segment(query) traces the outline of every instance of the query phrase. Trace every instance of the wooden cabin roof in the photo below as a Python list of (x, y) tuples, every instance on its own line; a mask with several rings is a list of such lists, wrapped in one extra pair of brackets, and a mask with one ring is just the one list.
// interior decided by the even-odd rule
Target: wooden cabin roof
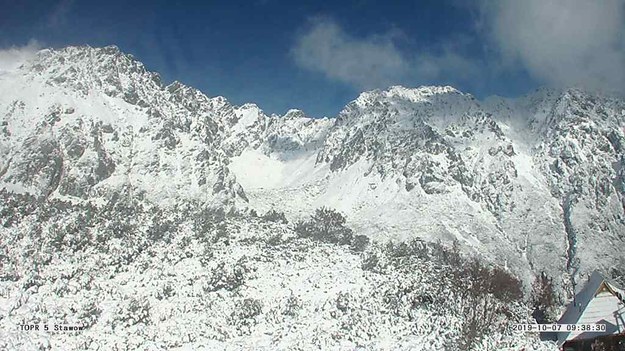
[(623, 290), (608, 280), (599, 273), (595, 271), (590, 277), (585, 285), (582, 289), (574, 298), (575, 304), (571, 303), (566, 310), (558, 322), (560, 324), (606, 324), (606, 332), (583, 332), (577, 331), (569, 333), (558, 333), (558, 342), (560, 345), (569, 340), (574, 340), (591, 339), (603, 335), (607, 335), (625, 333), (625, 294)]

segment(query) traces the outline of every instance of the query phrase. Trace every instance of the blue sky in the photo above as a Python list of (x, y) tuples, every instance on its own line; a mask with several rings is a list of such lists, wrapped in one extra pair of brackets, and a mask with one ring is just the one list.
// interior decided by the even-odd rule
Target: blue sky
[(235, 104), (255, 102), (268, 113), (283, 113), (290, 108), (300, 108), (313, 117), (333, 116), (361, 91), (397, 84), (409, 86), (449, 84), (480, 97), (495, 94), (507, 96), (520, 95), (542, 85), (564, 86), (584, 84), (594, 89), (622, 90), (625, 85), (625, 12), (624, 0), (590, 2), (586, 0), (468, 1), (453, 0), (399, 1), (394, 2), (367, 0), (341, 1), (284, 1), (270, 0), (248, 1), (8, 1), (0, 5), (0, 48), (19, 48), (30, 42), (42, 47), (88, 44), (93, 46), (116, 45), (135, 56), (151, 70), (159, 72), (167, 82), (177, 80), (200, 89), (210, 96), (223, 95)]

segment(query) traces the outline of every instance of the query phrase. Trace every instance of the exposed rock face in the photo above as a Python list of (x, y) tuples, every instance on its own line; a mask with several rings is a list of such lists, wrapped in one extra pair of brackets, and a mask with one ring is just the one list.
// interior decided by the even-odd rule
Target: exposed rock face
[(625, 101), (572, 90), (563, 91), (541, 90), (516, 100), (494, 98), (481, 102), (451, 87), (392, 88), (362, 93), (335, 118), (313, 119), (294, 109), (281, 116), (267, 116), (255, 105), (234, 106), (222, 97), (211, 98), (178, 82), (166, 86), (133, 57), (113, 48), (72, 47), (59, 50), (45, 50), (23, 67), (0, 78), (0, 186), (16, 192), (28, 192), (41, 197), (63, 197), (78, 201), (101, 201), (120, 193), (145, 197), (166, 206), (194, 200), (217, 207), (251, 207), (263, 211), (276, 207), (294, 218), (311, 213), (315, 207), (328, 206), (344, 211), (351, 226), (377, 240), (402, 239), (418, 236), (429, 240), (458, 241), (465, 250), (475, 251), (524, 275), (544, 270), (557, 277), (567, 272), (625, 268), (625, 165)]

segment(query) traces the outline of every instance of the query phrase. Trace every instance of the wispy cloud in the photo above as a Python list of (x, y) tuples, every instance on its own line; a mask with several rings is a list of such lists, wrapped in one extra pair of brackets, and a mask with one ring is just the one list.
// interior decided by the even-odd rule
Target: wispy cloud
[(308, 31), (299, 36), (291, 52), (293, 58), (298, 65), (309, 70), (321, 72), (331, 79), (335, 79), (360, 88), (371, 88), (389, 84), (398, 79), (408, 71), (410, 65), (408, 61), (396, 46), (391, 35), (380, 35), (363, 38), (356, 38), (348, 34), (335, 22), (329, 19), (315, 19)]
[(482, 28), (488, 41), (494, 44), (503, 63), (510, 68), (520, 65), (534, 78), (545, 84), (565, 87), (575, 85), (593, 89), (625, 91), (625, 0), (607, 0), (599, 1), (577, 0), (527, 0), (521, 1), (509, 0), (495, 1), (485, 0), (480, 3)]
[[(464, 37), (450, 37), (441, 39), (435, 47), (412, 47), (411, 52), (399, 43), (398, 38), (405, 38), (395, 32), (384, 33), (362, 37), (351, 35), (330, 18), (311, 20), (308, 30), (299, 35), (290, 52), (296, 64), (303, 68), (324, 74), (327, 78), (343, 82), (359, 89), (383, 87), (393, 84), (461, 84), (467, 87), (477, 88), (524, 71), (537, 83), (557, 87), (577, 86), (595, 90), (625, 92), (625, 0), (590, 1), (586, 0), (499, 0), (481, 0), (471, 5), (464, 5), (468, 13), (477, 14), (477, 30)], [(462, 42), (467, 39), (473, 44), (470, 50)]]
[(461, 45), (461, 40), (449, 40), (441, 42), (439, 46), (412, 53), (401, 49), (397, 42), (399, 38), (405, 38), (404, 34), (397, 30), (371, 35), (367, 37), (357, 37), (349, 34), (333, 20), (328, 18), (316, 18), (310, 21), (309, 29), (299, 36), (291, 50), (291, 55), (297, 65), (303, 68), (324, 74), (327, 78), (343, 82), (359, 89), (383, 88), (395, 84), (424, 84), (452, 77), (457, 81), (475, 77), (479, 72), (478, 66), (460, 53), (457, 46)]
[(13, 70), (17, 68), (22, 64), (35, 55), (37, 51), (41, 50), (41, 46), (38, 41), (31, 39), (26, 45), (19, 47), (15, 47), (15, 46), (3, 49), (0, 49), (0, 72)]

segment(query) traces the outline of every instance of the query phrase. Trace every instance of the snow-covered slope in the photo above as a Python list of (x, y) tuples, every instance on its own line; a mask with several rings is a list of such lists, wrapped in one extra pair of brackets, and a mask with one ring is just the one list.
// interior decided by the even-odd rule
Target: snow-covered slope
[[(449, 251), (443, 256), (438, 246), (416, 241), (407, 245), (370, 247), (366, 253), (355, 252), (348, 247), (299, 237), (290, 225), (244, 214), (230, 214), (187, 203), (166, 208), (135, 198), (121, 198), (106, 206), (67, 202), (57, 199), (38, 201), (33, 197), (8, 193), (2, 190), (0, 208), (3, 228), (0, 232), (0, 312), (0, 350), (104, 350), (127, 349), (167, 350), (334, 350), (356, 349), (377, 350), (463, 350), (469, 336), (475, 337), (473, 350), (515, 350), (554, 351), (555, 343), (540, 343), (537, 336), (513, 331), (509, 325), (528, 321), (529, 314), (522, 298), (506, 298), (504, 292), (471, 288), (470, 280), (464, 284), (457, 272), (470, 271), (471, 265), (444, 258), (458, 258)], [(492, 321), (482, 323), (476, 335), (471, 333), (471, 315), (492, 316)], [(84, 327), (81, 331), (55, 330), (64, 327)], [(474, 305), (490, 307), (473, 314)], [(22, 328), (23, 325), (38, 326), (39, 330)]]
[(558, 91), (544, 89), (518, 99), (492, 98), (482, 102), (451, 87), (392, 88), (362, 93), (335, 118), (313, 119), (294, 109), (281, 116), (267, 116), (255, 105), (233, 106), (221, 97), (211, 98), (178, 82), (163, 86), (157, 74), (146, 71), (142, 64), (116, 48), (72, 47), (58, 50), (44, 50), (19, 69), (0, 75), (0, 183), (6, 189), (52, 198), (105, 203), (118, 196), (140, 197), (167, 206), (189, 201), (230, 208), (251, 208), (261, 212), (276, 208), (294, 220), (307, 217), (314, 209), (325, 205), (345, 213), (350, 227), (379, 241), (419, 238), (447, 242), (458, 241), (464, 251), (476, 253), (491, 261), (507, 266), (528, 281), (535, 272), (545, 271), (566, 285), (572, 272), (625, 270), (625, 220), (624, 101), (572, 90)]

